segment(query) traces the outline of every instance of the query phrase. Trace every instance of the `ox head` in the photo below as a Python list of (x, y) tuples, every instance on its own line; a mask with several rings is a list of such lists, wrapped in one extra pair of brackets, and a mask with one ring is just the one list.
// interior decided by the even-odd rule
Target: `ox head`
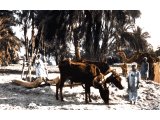
[(102, 73), (100, 74), (93, 79), (93, 87), (98, 88), (96, 89), (100, 89), (99, 90), (100, 95), (103, 100), (105, 104), (109, 104), (109, 90), (106, 86), (105, 88), (103, 84), (102, 84), (104, 79), (104, 75)]
[(108, 83), (112, 83), (113, 84), (118, 88), (122, 90), (124, 88), (121, 83), (122, 80), (119, 74), (112, 70), (112, 72), (111, 70), (109, 74), (108, 72), (108, 74), (104, 76), (104, 81), (103, 82), (104, 84)]
[(109, 89), (107, 87), (103, 88), (103, 87), (99, 89), (99, 91), (100, 95), (103, 100), (105, 104), (109, 104)]

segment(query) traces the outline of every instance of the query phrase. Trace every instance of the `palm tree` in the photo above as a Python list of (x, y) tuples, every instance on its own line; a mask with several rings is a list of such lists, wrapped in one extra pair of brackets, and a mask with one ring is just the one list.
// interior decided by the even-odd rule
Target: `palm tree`
[[(38, 15), (39, 17), (39, 14), (43, 16), (41, 20), (40, 21), (38, 16), (37, 18), (38, 24), (37, 23), (39, 30), (38, 28), (37, 43), (39, 40), (39, 43), (47, 43), (53, 44), (54, 45), (49, 47), (56, 48), (56, 50), (63, 52), (61, 50), (62, 48), (65, 52), (65, 50), (68, 42), (73, 42), (75, 46), (75, 53), (78, 59), (80, 58), (79, 49), (79, 41), (83, 35), (82, 36), (82, 31), (80, 34), (80, 29), (82, 29), (79, 23), (79, 21), (82, 21), (78, 15), (83, 13), (80, 12), (82, 11), (40, 11)], [(36, 47), (42, 48), (44, 47), (43, 44), (40, 44)], [(57, 46), (61, 46), (62, 47), (57, 47)], [(55, 52), (56, 54), (58, 53), (56, 52)]]
[(21, 11), (16, 11), (17, 16), (18, 14), (19, 20), (19, 24), (21, 25), (22, 23), (23, 27), (22, 25), (22, 29), (24, 33), (25, 46), (25, 50), (26, 54), (25, 52), (26, 58), (28, 61), (28, 44), (29, 44), (27, 35), (27, 31), (29, 27), (29, 18), (28, 20), (29, 16), (29, 11), (27, 10), (23, 10)]
[(137, 51), (139, 47), (139, 51), (140, 50), (143, 52), (149, 52), (147, 51), (148, 45), (147, 40), (145, 39), (150, 38), (150, 36), (148, 32), (142, 32), (142, 30), (139, 26), (136, 28), (137, 29), (133, 31), (133, 33), (135, 37), (135, 43), (137, 40), (137, 48), (138, 46)]
[(139, 51), (146, 52), (147, 52), (147, 47), (148, 49), (149, 44), (148, 44), (146, 39), (150, 37), (148, 32), (142, 32), (142, 29), (139, 27), (138, 27), (134, 30), (132, 31), (134, 32), (125, 32), (121, 34), (121, 37), (122, 43), (126, 43), (126, 42), (130, 43), (129, 46), (135, 50), (141, 52)]
[(35, 45), (35, 23), (36, 11), (31, 10), (30, 13), (31, 27), (32, 31), (31, 29), (31, 44), (30, 47), (31, 45), (30, 56), (32, 57), (34, 51)]
[(155, 52), (157, 56), (160, 56), (160, 45)]
[[(62, 48), (66, 48), (67, 44), (68, 43), (72, 42), (74, 44), (75, 48), (75, 53), (76, 59), (81, 59), (80, 48), (81, 46), (84, 51), (85, 57), (92, 58), (92, 57), (98, 60), (99, 60), (100, 56), (103, 56), (104, 54), (108, 54), (110, 50), (116, 49), (117, 46), (123, 46), (125, 42), (123, 41), (127, 41), (133, 48), (133, 45), (135, 49), (142, 49), (142, 44), (141, 46), (137, 46), (138, 44), (131, 45), (134, 41), (141, 42), (132, 36), (137, 36), (136, 31), (134, 31), (136, 35), (133, 35), (133, 32), (128, 32), (129, 29), (134, 30), (135, 28), (135, 19), (139, 17), (141, 13), (138, 11), (117, 10), (99, 11), (85, 10), (87, 11), (39, 11), (37, 15), (38, 17), (36, 18), (38, 30), (37, 41), (40, 41), (38, 46), (42, 48), (43, 48), (44, 44), (45, 43), (47, 47), (47, 43), (51, 44), (53, 45), (49, 47), (55, 48), (57, 51), (57, 48), (60, 52)], [(44, 43), (42, 44), (40, 46), (40, 43)], [(61, 46), (62, 47), (57, 47), (57, 46)]]
[[(16, 11), (14, 12), (18, 15), (19, 21), (19, 25), (22, 25), (22, 29), (24, 33), (25, 46), (26, 56), (27, 61), (30, 54), (31, 58), (32, 56), (35, 45), (35, 34), (34, 36), (35, 32), (34, 33), (35, 26), (35, 22), (36, 12), (38, 11), (30, 10), (24, 10), (20, 11)], [(32, 31), (31, 29), (31, 40), (28, 39), (27, 34), (28, 30), (31, 26)]]
[(21, 44), (20, 40), (16, 37), (12, 30), (11, 26), (15, 25), (16, 24), (15, 20), (13, 16), (13, 12), (11, 11), (0, 11), (0, 57), (1, 61), (0, 63), (3, 65), (7, 65), (14, 62), (17, 62), (18, 57), (18, 53), (17, 52), (19, 49)]

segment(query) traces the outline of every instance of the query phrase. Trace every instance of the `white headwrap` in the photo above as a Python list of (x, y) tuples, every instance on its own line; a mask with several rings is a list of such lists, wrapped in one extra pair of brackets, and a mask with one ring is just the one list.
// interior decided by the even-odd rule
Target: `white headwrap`
[(136, 66), (137, 68), (137, 64), (138, 63), (134, 62), (130, 65), (132, 66)]

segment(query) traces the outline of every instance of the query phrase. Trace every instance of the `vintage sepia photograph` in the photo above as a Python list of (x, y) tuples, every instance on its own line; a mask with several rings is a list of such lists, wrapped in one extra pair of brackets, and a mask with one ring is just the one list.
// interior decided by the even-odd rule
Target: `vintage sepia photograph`
[[(0, 10), (0, 110), (59, 110), (134, 110), (160, 110), (160, 46), (159, 37), (160, 17), (157, 8), (146, 9), (146, 6), (143, 10), (143, 5), (134, 8), (132, 6), (137, 4), (130, 4), (131, 8), (115, 7), (104, 7), (104, 6), (96, 8), (85, 8), (79, 9), (79, 6), (71, 8), (65, 6), (64, 8), (57, 9), (57, 7), (50, 8), (33, 8), (32, 4), (30, 9), (25, 9), (29, 4), (27, 4), (17, 9), (13, 7), (5, 8)], [(116, 2), (114, 6), (119, 6)]]

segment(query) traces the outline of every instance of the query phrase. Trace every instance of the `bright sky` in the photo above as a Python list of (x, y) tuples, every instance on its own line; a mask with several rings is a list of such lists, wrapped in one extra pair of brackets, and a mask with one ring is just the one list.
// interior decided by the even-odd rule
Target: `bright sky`
[(141, 18), (136, 21), (137, 22), (137, 26), (138, 25), (142, 28), (143, 32), (148, 32), (150, 35), (152, 37), (147, 40), (153, 47), (155, 51), (159, 45), (160, 47), (160, 41), (159, 43), (160, 36), (159, 38), (160, 32), (159, 28), (160, 26), (160, 19), (159, 12), (155, 10), (151, 9), (152, 10), (148, 9), (149, 10), (145, 9), (147, 10), (141, 10)]

